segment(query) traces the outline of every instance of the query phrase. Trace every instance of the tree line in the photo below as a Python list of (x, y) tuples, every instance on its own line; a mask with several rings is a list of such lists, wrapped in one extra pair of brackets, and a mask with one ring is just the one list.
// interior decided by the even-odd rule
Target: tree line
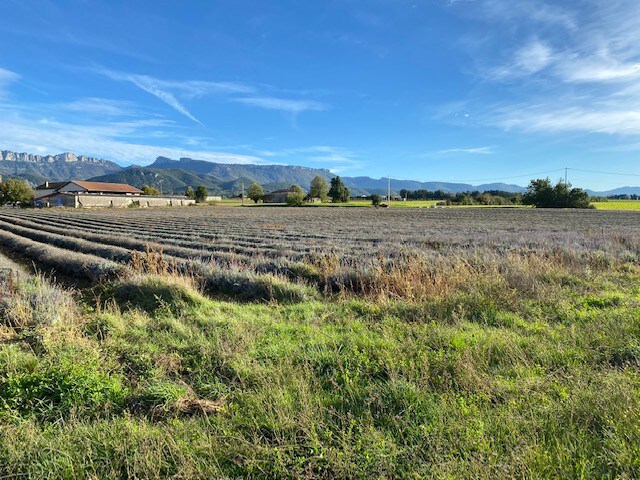
[(460, 192), (452, 193), (441, 190), (434, 191), (422, 190), (416, 190), (412, 191), (404, 189), (400, 191), (401, 197), (410, 200), (440, 200), (447, 205), (529, 205), (540, 208), (589, 208), (591, 200), (587, 192), (579, 188), (573, 188), (571, 184), (560, 180), (554, 186), (549, 178), (532, 180), (524, 194), (497, 190)]
[[(307, 201), (319, 198), (321, 203), (326, 203), (330, 201), (333, 203), (345, 203), (349, 202), (350, 196), (350, 191), (339, 176), (333, 177), (329, 183), (323, 176), (317, 176), (311, 181), (308, 194), (302, 187), (296, 184), (292, 185), (286, 199), (286, 203), (290, 206), (300, 206)], [(262, 186), (259, 183), (255, 182), (249, 186), (248, 193), (248, 197), (256, 203), (264, 199), (266, 195)]]

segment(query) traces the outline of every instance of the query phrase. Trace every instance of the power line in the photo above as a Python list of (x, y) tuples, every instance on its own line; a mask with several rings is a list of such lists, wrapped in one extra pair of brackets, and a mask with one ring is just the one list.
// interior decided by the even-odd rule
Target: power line
[(572, 168), (568, 168), (568, 170), (581, 172), (599, 174), (610, 175), (629, 176), (633, 176), (640, 177), (640, 174), (630, 173), (608, 172), (597, 171), (580, 169)]
[(457, 180), (457, 182), (475, 182), (488, 181), (505, 180), (517, 178), (532, 177), (539, 175), (556, 172), (564, 171), (564, 168), (557, 169), (539, 172), (529, 174), (517, 175), (505, 177), (495, 178), (474, 179), (468, 180)]

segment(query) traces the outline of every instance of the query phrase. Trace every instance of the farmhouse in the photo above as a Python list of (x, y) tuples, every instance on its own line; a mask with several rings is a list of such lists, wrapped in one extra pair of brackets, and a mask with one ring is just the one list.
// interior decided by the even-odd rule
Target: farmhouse
[(36, 187), (34, 201), (37, 206), (61, 206), (77, 208), (90, 207), (119, 207), (138, 206), (145, 207), (181, 205), (195, 204), (194, 200), (181, 196), (143, 196), (142, 191), (130, 185), (99, 182), (70, 181), (68, 182), (46, 182)]
[(287, 189), (282, 189), (273, 191), (265, 195), (262, 199), (263, 203), (286, 203), (288, 198), (291, 194), (296, 193), (297, 189), (293, 186)]
[(71, 181), (66, 182), (46, 182), (36, 187), (35, 198), (37, 200), (43, 199), (52, 195), (63, 193), (73, 193), (113, 195), (141, 195), (142, 191), (132, 186), (125, 184), (119, 184), (99, 182)]
[(290, 188), (288, 189), (282, 189), (273, 191), (267, 194), (263, 198), (263, 203), (286, 203), (287, 198), (291, 192), (293, 194), (293, 190)]

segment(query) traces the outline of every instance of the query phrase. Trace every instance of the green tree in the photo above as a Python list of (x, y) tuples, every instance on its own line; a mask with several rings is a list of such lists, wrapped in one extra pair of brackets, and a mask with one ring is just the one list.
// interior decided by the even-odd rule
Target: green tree
[(195, 190), (190, 186), (188, 186), (185, 191), (185, 196), (192, 199), (195, 199)]
[(318, 175), (311, 181), (310, 188), (309, 196), (312, 198), (320, 198), (322, 202), (326, 202), (328, 199), (329, 186), (327, 180), (323, 177)]
[(333, 203), (345, 203), (349, 201), (350, 193), (349, 189), (346, 187), (339, 176), (337, 176), (331, 179), (331, 186), (328, 193), (331, 198)]
[(377, 207), (378, 206), (381, 204), (382, 198), (381, 196), (377, 194), (373, 194), (371, 197), (371, 199), (372, 205)]
[(571, 188), (571, 184), (560, 181), (554, 186), (548, 178), (544, 179), (537, 179), (531, 181), (526, 192), (522, 197), (522, 203), (526, 205), (532, 205), (539, 208), (590, 208), (589, 196), (585, 191), (579, 188)]
[(34, 191), (27, 182), (17, 179), (10, 179), (5, 182), (0, 184), (0, 204), (11, 203), (18, 203), (23, 204), (30, 203), (33, 199), (34, 195)]
[(160, 194), (159, 190), (155, 188), (148, 185), (144, 185), (141, 189), (142, 191), (142, 195), (151, 196), (155, 196), (160, 195)]
[(288, 206), (299, 206), (303, 205), (306, 193), (299, 185), (295, 184), (291, 188), (291, 193), (287, 194), (286, 202)]
[(199, 185), (195, 190), (195, 199), (197, 203), (201, 203), (206, 201), (206, 200), (209, 195), (209, 193), (206, 187), (202, 185)]
[(249, 186), (248, 191), (248, 197), (254, 201), (256, 203), (264, 197), (265, 193), (263, 188), (259, 183), (255, 182)]

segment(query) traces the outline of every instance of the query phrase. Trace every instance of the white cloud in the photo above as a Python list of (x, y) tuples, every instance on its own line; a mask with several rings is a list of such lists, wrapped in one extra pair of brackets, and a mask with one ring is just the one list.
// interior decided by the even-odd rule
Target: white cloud
[(622, 135), (640, 135), (640, 105), (632, 106), (626, 106), (621, 103), (589, 106), (575, 105), (570, 103), (566, 105), (540, 104), (534, 105), (516, 105), (501, 109), (489, 117), (491, 121), (507, 129), (516, 128), (523, 131), (558, 132), (576, 132), (599, 133)]
[(188, 100), (210, 94), (245, 94), (255, 92), (253, 88), (242, 84), (230, 82), (216, 82), (189, 80), (183, 81), (165, 80), (152, 77), (152, 76), (120, 72), (102, 68), (97, 68), (95, 72), (118, 81), (127, 81), (159, 99), (177, 111), (193, 121), (202, 125), (202, 122), (193, 115), (178, 99), (175, 95), (179, 95)]
[(623, 63), (615, 59), (605, 56), (599, 56), (587, 58), (574, 58), (567, 61), (558, 67), (558, 72), (565, 81), (570, 82), (604, 82), (629, 79), (640, 75), (640, 63)]
[(553, 59), (553, 51), (547, 44), (536, 39), (530, 42), (516, 51), (511, 62), (500, 67), (490, 69), (488, 72), (489, 77), (495, 80), (508, 80), (533, 75), (549, 66)]
[(164, 80), (145, 75), (120, 72), (100, 68), (93, 71), (118, 81), (126, 81), (132, 83), (144, 91), (156, 97), (180, 113), (197, 123), (202, 124), (182, 103), (178, 98), (191, 99), (211, 94), (223, 95), (229, 97), (231, 101), (261, 108), (283, 111), (296, 115), (305, 111), (323, 111), (329, 108), (326, 104), (312, 100), (279, 98), (268, 96), (250, 96), (234, 97), (234, 95), (259, 94), (257, 88), (240, 83), (200, 81), (192, 80), (186, 81)]
[(503, 0), (481, 0), (480, 3), (486, 19), (495, 21), (496, 20), (510, 24), (517, 22), (525, 21), (548, 27), (555, 27), (559, 26), (571, 31), (577, 29), (577, 22), (575, 13), (570, 10), (554, 4), (550, 4), (541, 0), (519, 0), (515, 1)]
[[(262, 163), (262, 159), (256, 156), (205, 150), (197, 150), (186, 148), (145, 144), (135, 140), (140, 137), (153, 138), (155, 132), (148, 130), (172, 125), (165, 120), (145, 120), (129, 122), (112, 122), (94, 125), (79, 125), (48, 120), (30, 121), (14, 115), (10, 118), (0, 118), (0, 145), (7, 149), (31, 152), (36, 151), (53, 153), (72, 151), (76, 153), (106, 158), (126, 164), (133, 163), (144, 165), (152, 163), (157, 156), (165, 156), (173, 158), (188, 157), (223, 163), (243, 163), (247, 164)], [(173, 134), (171, 138), (174, 142), (180, 139)]]
[(437, 153), (443, 154), (456, 153), (479, 154), (494, 154), (493, 147), (489, 146), (484, 147), (468, 148), (456, 148), (441, 150)]
[(115, 116), (131, 116), (136, 115), (136, 108), (134, 103), (126, 101), (91, 97), (89, 98), (83, 98), (72, 102), (56, 105), (60, 108), (71, 111), (98, 115)]
[(339, 173), (348, 170), (358, 169), (366, 166), (358, 154), (346, 148), (326, 145), (311, 146), (285, 149), (277, 152), (273, 152), (276, 156), (283, 157), (291, 157), (305, 161), (309, 161), (321, 164), (320, 167), (329, 169), (332, 173)]
[(126, 78), (132, 83), (148, 93), (153, 95), (190, 119), (197, 123), (201, 124), (203, 123), (194, 116), (169, 92), (162, 90), (161, 86), (162, 84), (158, 82), (154, 78), (142, 75), (131, 75)]
[(326, 104), (311, 100), (294, 100), (271, 97), (243, 97), (231, 99), (232, 101), (255, 107), (282, 111), (297, 114), (306, 111), (323, 111), (329, 108)]
[(21, 77), (17, 73), (4, 69), (0, 67), (0, 98), (3, 98), (6, 94), (6, 89), (8, 85), (18, 80)]
[[(501, 104), (483, 105), (479, 102), (469, 106), (478, 122), (524, 131), (559, 133), (592, 133), (625, 136), (640, 136), (640, 44), (637, 40), (637, 33), (640, 29), (640, 3), (635, 0), (617, 0), (586, 2), (575, 4), (574, 10), (562, 9), (542, 1), (507, 2), (502, 0), (479, 0), (486, 10), (494, 13), (493, 22), (513, 21), (508, 32), (497, 37), (506, 45), (505, 38), (518, 42), (525, 32), (535, 37), (514, 50), (511, 46), (502, 47), (509, 59), (503, 66), (483, 72), (485, 79), (498, 82), (518, 78), (504, 94)], [(554, 23), (567, 29), (550, 28)], [(494, 49), (497, 42), (487, 42)], [(491, 58), (499, 56), (492, 49)]]

